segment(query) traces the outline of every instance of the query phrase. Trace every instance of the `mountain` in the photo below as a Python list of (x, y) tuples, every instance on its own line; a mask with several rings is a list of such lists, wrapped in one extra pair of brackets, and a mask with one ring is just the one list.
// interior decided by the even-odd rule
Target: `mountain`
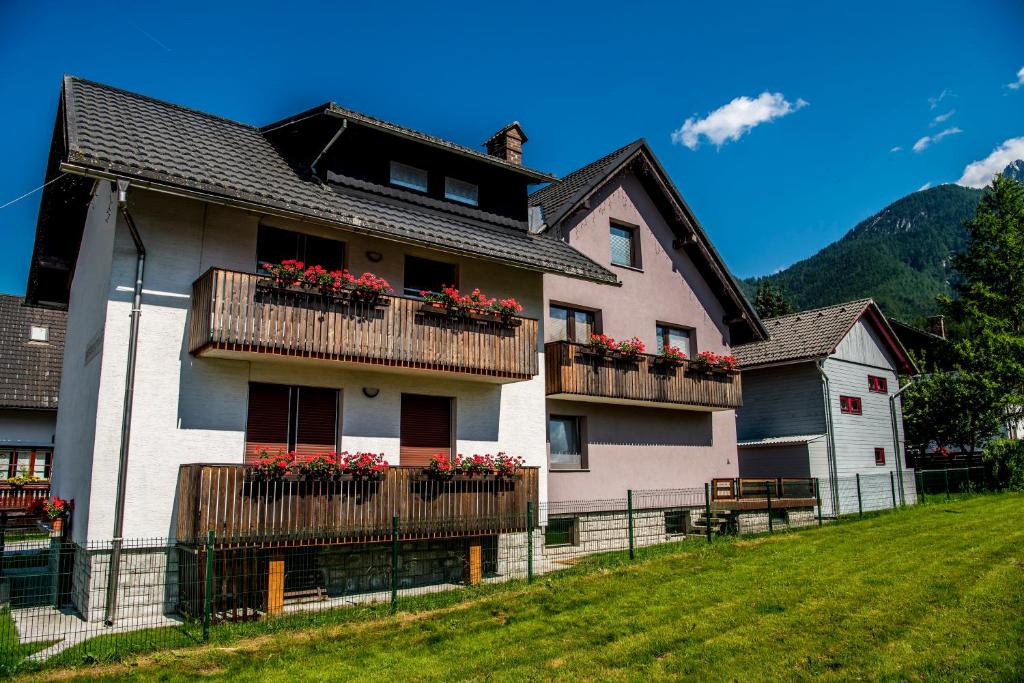
[[(855, 226), (843, 237), (812, 256), (766, 278), (782, 288), (799, 311), (866, 297), (873, 297), (887, 315), (913, 322), (936, 311), (936, 295), (950, 292), (950, 256), (966, 246), (967, 236), (963, 223), (972, 216), (984, 191), (952, 184), (947, 184), (907, 195)], [(760, 278), (748, 278), (743, 283), (751, 299)], [(1008, 173), (1024, 171), (1024, 162), (1016, 162), (1006, 169)]]

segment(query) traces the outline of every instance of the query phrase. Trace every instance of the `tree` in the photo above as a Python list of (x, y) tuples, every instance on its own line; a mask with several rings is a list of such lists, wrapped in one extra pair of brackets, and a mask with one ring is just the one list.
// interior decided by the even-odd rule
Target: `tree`
[(794, 307), (786, 296), (783, 287), (774, 285), (767, 277), (758, 281), (754, 304), (756, 311), (761, 318), (771, 318), (789, 314), (794, 312)]
[(980, 374), (959, 372), (942, 372), (922, 376), (904, 394), (904, 421), (907, 449), (923, 454), (932, 448), (953, 446), (961, 452), (973, 456), (979, 453), (982, 445), (999, 432), (1004, 415), (1000, 402), (1000, 389)]

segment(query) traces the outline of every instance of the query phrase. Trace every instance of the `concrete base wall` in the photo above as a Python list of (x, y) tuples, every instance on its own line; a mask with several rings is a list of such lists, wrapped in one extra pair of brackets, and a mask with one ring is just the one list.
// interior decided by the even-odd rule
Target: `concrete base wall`
[[(122, 551), (118, 581), (117, 608), (116, 619), (128, 619), (176, 612), (179, 599), (179, 571), (177, 550), (165, 547), (151, 548), (127, 548)], [(110, 563), (110, 549), (92, 550), (80, 547), (76, 548), (72, 572), (71, 599), (74, 606), (87, 621), (103, 621), (105, 613)]]

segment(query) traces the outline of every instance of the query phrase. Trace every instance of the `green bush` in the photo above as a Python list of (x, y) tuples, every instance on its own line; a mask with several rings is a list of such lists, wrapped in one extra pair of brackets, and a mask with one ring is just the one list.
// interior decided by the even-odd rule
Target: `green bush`
[(1001, 484), (1013, 490), (1024, 490), (1024, 441), (1012, 439), (999, 439), (991, 442), (985, 447), (983, 459), (992, 467), (993, 473)]

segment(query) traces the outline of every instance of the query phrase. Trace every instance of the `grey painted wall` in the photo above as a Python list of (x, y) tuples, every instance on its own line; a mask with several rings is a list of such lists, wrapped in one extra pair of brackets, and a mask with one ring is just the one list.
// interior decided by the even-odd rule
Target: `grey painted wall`
[(812, 362), (742, 371), (744, 406), (737, 411), (738, 441), (752, 440), (766, 437), (823, 434), (826, 428), (820, 375)]

